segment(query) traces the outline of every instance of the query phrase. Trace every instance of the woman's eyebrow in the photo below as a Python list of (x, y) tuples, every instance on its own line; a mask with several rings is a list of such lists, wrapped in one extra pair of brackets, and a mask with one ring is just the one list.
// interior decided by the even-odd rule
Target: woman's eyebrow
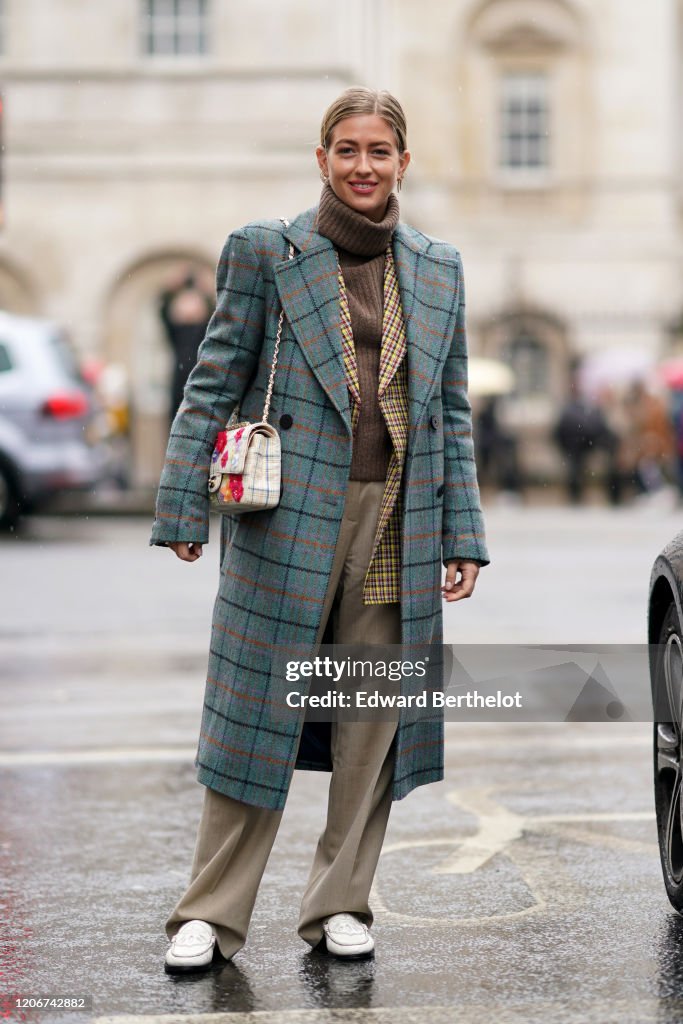
[[(345, 144), (349, 144), (358, 145), (357, 141), (352, 139), (340, 139), (335, 141), (335, 145)], [(373, 146), (381, 145), (390, 146), (391, 142), (388, 140), (378, 140), (370, 142), (370, 145)]]

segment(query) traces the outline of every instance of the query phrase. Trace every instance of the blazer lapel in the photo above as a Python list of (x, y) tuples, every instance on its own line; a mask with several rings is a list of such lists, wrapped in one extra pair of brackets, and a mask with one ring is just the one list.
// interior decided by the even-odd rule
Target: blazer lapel
[(285, 260), (274, 267), (276, 287), (288, 322), (314, 375), (340, 414), (351, 437), (351, 413), (344, 365), (340, 315), (338, 271), (334, 247), (331, 241), (315, 231), (313, 227), (316, 211), (315, 207), (303, 213), (284, 230), (284, 235), (301, 251), (291, 260)]
[(383, 304), (382, 333), (378, 380), (378, 397), (380, 401), (394, 377), (406, 354), (407, 340), (403, 320), (403, 314), (399, 284), (393, 264), (393, 250), (389, 248), (386, 255), (383, 288)]
[(356, 426), (361, 400), (353, 333), (347, 294), (341, 266), (337, 265), (340, 305), (340, 323), (342, 338), (343, 359), (348, 389), (351, 395), (352, 427)]

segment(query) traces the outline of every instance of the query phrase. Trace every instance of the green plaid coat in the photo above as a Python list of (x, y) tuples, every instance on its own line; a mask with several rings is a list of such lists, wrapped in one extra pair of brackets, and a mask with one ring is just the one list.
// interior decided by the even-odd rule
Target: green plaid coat
[[(159, 488), (150, 545), (178, 541), (209, 541), (208, 468), (215, 438), (238, 402), (244, 419), (260, 420), (281, 305), (286, 313), (270, 415), (282, 441), (282, 497), (276, 509), (221, 519), (220, 583), (214, 607), (204, 706), (195, 765), (199, 782), (249, 804), (278, 810), (284, 806), (294, 766), (329, 771), (329, 757), (299, 752), (302, 719), (285, 721), (273, 708), (270, 658), (283, 645), (307, 646), (313, 654), (340, 526), (351, 461), (352, 411), (344, 361), (337, 259), (332, 242), (315, 231), (315, 206), (284, 227), (280, 221), (253, 222), (228, 236), (217, 269), (217, 304), (173, 423)], [(407, 340), (408, 432), (401, 484), (401, 596), (402, 643), (417, 650), (421, 644), (442, 644), (442, 562), (462, 557), (488, 564), (473, 452), (467, 382), (464, 288), (460, 255), (455, 248), (399, 222), (394, 232), (392, 246)], [(443, 779), (443, 721), (402, 713), (397, 733), (393, 797), (398, 800), (419, 785)], [(287, 260), (290, 239), (296, 249), (295, 259)]]

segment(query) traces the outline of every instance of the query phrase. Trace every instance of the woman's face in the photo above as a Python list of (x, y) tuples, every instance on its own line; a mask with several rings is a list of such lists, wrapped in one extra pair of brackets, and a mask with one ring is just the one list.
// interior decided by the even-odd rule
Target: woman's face
[(321, 145), (316, 148), (316, 155), (320, 168), (338, 197), (349, 206), (377, 222), (383, 219), (388, 198), (396, 184), (397, 178), (403, 174), (410, 160), (410, 153), (406, 150), (400, 156), (393, 128), (378, 114), (366, 114), (345, 118), (335, 125), (327, 152)]

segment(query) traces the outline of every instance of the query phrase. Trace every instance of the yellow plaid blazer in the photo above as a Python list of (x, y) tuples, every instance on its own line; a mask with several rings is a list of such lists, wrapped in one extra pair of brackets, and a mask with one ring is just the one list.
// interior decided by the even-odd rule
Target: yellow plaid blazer
[[(401, 586), (401, 538), (402, 514), (401, 483), (407, 443), (408, 419), (408, 395), (406, 349), (406, 334), (391, 244), (386, 248), (383, 290), (383, 317), (378, 392), (378, 401), (391, 438), (393, 449), (391, 453), (371, 558), (364, 582), (363, 604), (378, 604), (400, 602)], [(340, 299), (340, 310), (343, 358), (350, 400), (352, 429), (355, 435), (361, 401), (349, 307), (344, 278), (337, 258)]]

